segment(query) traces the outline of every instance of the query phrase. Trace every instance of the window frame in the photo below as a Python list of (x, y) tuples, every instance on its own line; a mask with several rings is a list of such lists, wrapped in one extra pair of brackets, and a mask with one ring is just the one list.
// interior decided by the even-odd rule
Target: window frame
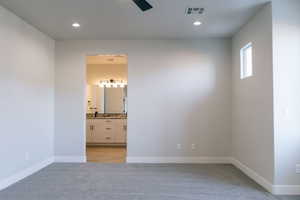
[[(253, 47), (252, 42), (250, 42), (248, 43), (240, 49), (240, 79), (242, 80), (250, 77), (253, 76)], [(249, 67), (247, 63), (247, 56), (246, 56), (248, 48), (251, 48), (251, 66), (250, 70)], [(250, 71), (252, 72), (249, 72)]]

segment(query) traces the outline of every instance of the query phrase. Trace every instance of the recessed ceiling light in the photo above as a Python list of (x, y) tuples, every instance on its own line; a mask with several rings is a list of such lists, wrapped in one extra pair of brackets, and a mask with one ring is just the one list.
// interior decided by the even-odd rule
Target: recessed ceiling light
[(203, 22), (197, 21), (196, 21), (192, 24), (195, 26), (200, 26), (202, 23)]
[(80, 26), (80, 24), (76, 22), (71, 25), (75, 28), (79, 28)]

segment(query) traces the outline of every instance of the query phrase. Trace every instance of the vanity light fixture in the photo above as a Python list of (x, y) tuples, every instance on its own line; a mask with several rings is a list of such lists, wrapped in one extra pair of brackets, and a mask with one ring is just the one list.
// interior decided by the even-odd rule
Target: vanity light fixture
[(120, 87), (123, 88), (125, 87), (126, 83), (122, 80), (120, 83)]
[(103, 87), (110, 88), (113, 86), (111, 84), (107, 84)]
[(119, 88), (124, 88), (126, 84), (125, 81), (121, 80), (116, 80), (110, 79), (112, 80), (104, 80), (99, 82), (98, 86), (102, 88), (106, 87), (107, 88), (116, 88), (121, 87)]

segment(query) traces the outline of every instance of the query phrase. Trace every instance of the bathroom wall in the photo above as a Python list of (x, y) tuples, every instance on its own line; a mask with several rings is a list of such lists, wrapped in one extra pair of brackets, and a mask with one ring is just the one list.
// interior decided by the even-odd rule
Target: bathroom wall
[(155, 159), (167, 160), (169, 158), (189, 158), (200, 157), (205, 159), (220, 160), (219, 157), (230, 157), (231, 140), (231, 39), (204, 39), (202, 40), (148, 40), (80, 41), (56, 41), (55, 99), (55, 155), (83, 162), (85, 154), (85, 98), (86, 70), (85, 59), (86, 55), (105, 54), (128, 54), (128, 156), (134, 160), (140, 158), (148, 160)]
[(127, 64), (88, 64), (87, 67), (87, 83), (90, 85), (96, 85), (98, 84), (100, 80), (108, 80), (112, 79), (119, 80), (124, 80), (126, 83), (128, 74), (127, 69)]

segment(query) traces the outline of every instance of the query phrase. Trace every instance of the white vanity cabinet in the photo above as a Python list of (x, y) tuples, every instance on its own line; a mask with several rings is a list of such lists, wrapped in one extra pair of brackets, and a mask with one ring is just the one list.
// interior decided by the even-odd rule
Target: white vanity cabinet
[(127, 126), (127, 120), (125, 119), (87, 119), (86, 135), (88, 144), (126, 144)]

